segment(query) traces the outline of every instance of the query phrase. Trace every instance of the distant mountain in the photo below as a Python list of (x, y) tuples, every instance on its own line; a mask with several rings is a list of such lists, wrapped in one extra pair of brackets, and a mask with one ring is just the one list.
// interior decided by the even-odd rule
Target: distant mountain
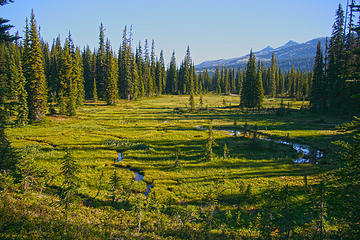
[[(283, 71), (290, 70), (293, 65), (296, 69), (300, 69), (308, 71), (313, 69), (315, 55), (318, 42), (320, 41), (322, 46), (322, 50), (325, 50), (326, 38), (324, 37), (320, 38), (313, 39), (304, 43), (298, 43), (294, 41), (290, 41), (283, 45), (275, 49), (269, 46), (259, 51), (255, 52), (256, 59), (262, 61), (265, 66), (269, 66), (271, 62), (272, 52), (275, 55), (278, 61), (278, 64)], [(250, 54), (244, 56), (236, 58), (228, 59), (222, 59), (210, 61), (206, 61), (199, 64), (194, 67), (198, 71), (205, 70), (206, 68), (211, 72), (213, 72), (217, 66), (226, 66), (232, 68), (236, 68), (246, 66)]]

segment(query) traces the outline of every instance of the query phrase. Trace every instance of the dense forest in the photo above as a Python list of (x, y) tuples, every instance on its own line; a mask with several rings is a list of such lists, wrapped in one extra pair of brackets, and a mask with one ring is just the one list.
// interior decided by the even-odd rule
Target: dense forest
[[(76, 46), (70, 32), (63, 42), (59, 36), (50, 44), (43, 40), (33, 10), (26, 24), (23, 36), (9, 34), (9, 21), (0, 17), (0, 239), (360, 239), (360, 120), (357, 116), (360, 110), (360, 24), (353, 21), (346, 23), (347, 16), (339, 4), (331, 36), (324, 52), (319, 43), (312, 72), (293, 68), (289, 71), (284, 71), (278, 67), (276, 56), (272, 56), (270, 67), (265, 67), (251, 51), (246, 67), (235, 69), (219, 66), (211, 78), (207, 70), (196, 73), (189, 46), (183, 59), (178, 65), (174, 51), (167, 67), (162, 50), (157, 56), (154, 41), (134, 44), (132, 27), (124, 27), (121, 46), (116, 52), (105, 35), (104, 25), (100, 24), (98, 49)], [(316, 161), (295, 167), (290, 158), (295, 155), (289, 133), (293, 134), (292, 141), (309, 139), (325, 156), (309, 153)], [(114, 162), (84, 164), (81, 159), (112, 156), (113, 151), (119, 153), (119, 163), (125, 155), (135, 167)], [(144, 186), (134, 183), (138, 174), (152, 176), (152, 182), (148, 180), (144, 197)], [(243, 169), (257, 169), (259, 162), (266, 165), (260, 167), (259, 173), (235, 174), (235, 165)], [(199, 133), (202, 127), (193, 127), (190, 121), (206, 125), (204, 133)], [(269, 168), (275, 166), (280, 161), (282, 166), (265, 176)], [(239, 156), (257, 160), (237, 163)], [(136, 171), (134, 180), (129, 180), (127, 171)], [(229, 130), (235, 135), (230, 137), (219, 131)], [(193, 173), (191, 183), (183, 177)], [(266, 154), (272, 158), (268, 161), (260, 161)], [(197, 175), (200, 171), (206, 171), (202, 180)], [(318, 140), (315, 135), (318, 129), (323, 135)], [(13, 1), (0, 0), (1, 6)], [(121, 133), (114, 133), (118, 126)], [(281, 140), (289, 145), (278, 144)], [(176, 130), (183, 133), (170, 134)], [(39, 145), (26, 145), (31, 142)]]

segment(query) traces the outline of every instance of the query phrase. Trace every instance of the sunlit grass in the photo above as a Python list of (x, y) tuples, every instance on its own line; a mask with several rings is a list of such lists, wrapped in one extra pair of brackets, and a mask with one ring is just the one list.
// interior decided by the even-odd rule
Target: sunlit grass
[[(290, 112), (283, 116), (277, 116), (276, 108), (280, 107), (281, 99), (266, 99), (264, 106), (267, 110), (238, 110), (239, 96), (226, 96), (204, 95), (203, 100), (203, 109), (192, 112), (187, 111), (188, 96), (163, 96), (155, 98), (146, 98), (132, 102), (122, 101), (116, 106), (105, 106), (103, 102), (97, 103), (86, 103), (78, 112), (76, 117), (51, 116), (44, 122), (22, 128), (10, 128), (8, 134), (15, 148), (23, 149), (27, 146), (38, 146), (38, 150), (33, 153), (33, 158), (55, 178), (54, 184), (60, 185), (61, 179), (59, 175), (61, 159), (65, 153), (65, 149), (71, 149), (80, 167), (80, 176), (82, 180), (81, 193), (95, 197), (100, 174), (104, 172), (104, 178), (107, 182), (114, 169), (112, 165), (117, 158), (117, 152), (102, 143), (107, 140), (127, 141), (147, 145), (148, 150), (126, 150), (124, 160), (117, 164), (139, 170), (145, 175), (144, 181), (153, 185), (152, 191), (162, 195), (174, 196), (180, 202), (202, 199), (210, 189), (220, 182), (225, 182), (228, 189), (224, 193), (232, 194), (237, 191), (240, 183), (251, 185), (254, 192), (259, 192), (273, 182), (280, 184), (302, 185), (303, 176), (308, 175), (310, 183), (319, 173), (318, 167), (310, 164), (294, 164), (293, 160), (298, 156), (289, 146), (261, 142), (258, 149), (252, 149), (248, 138), (230, 136), (229, 133), (215, 129), (241, 129), (246, 122), (250, 130), (256, 128), (261, 132), (282, 137), (288, 135), (295, 141), (307, 142), (326, 149), (326, 142), (318, 140), (327, 139), (332, 140), (336, 132), (334, 128), (339, 121), (330, 119), (319, 121), (319, 117), (307, 112)], [(211, 120), (215, 130), (214, 135), (218, 145), (214, 150), (216, 157), (212, 162), (204, 161), (204, 146), (208, 131), (195, 128), (198, 126), (207, 127)], [(133, 173), (123, 168), (116, 168), (123, 184), (130, 184), (133, 178)], [(290, 99), (284, 99), (284, 104), (292, 109), (298, 109), (308, 105), (308, 102), (295, 102)], [(230, 152), (227, 159), (222, 159), (223, 147), (226, 142)], [(179, 149), (179, 167), (175, 167), (175, 148)], [(139, 181), (135, 187), (144, 192), (147, 184)], [(103, 191), (98, 197), (104, 199), (107, 191)], [(186, 112), (178, 113), (174, 108), (182, 108)], [(198, 100), (196, 96), (197, 108), (199, 108)]]

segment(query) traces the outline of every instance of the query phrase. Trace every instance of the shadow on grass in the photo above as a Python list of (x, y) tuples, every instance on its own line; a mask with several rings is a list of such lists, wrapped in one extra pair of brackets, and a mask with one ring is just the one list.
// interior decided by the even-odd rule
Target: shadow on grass
[[(107, 206), (112, 207), (117, 210), (119, 210), (123, 209), (127, 211), (131, 210), (132, 206), (129, 201), (121, 201), (123, 202), (117, 201), (113, 202), (110, 200), (103, 200), (86, 195), (87, 194), (78, 193), (77, 196), (79, 199), (85, 206), (90, 207), (96, 208), (103, 207)], [(54, 195), (60, 198), (62, 189), (60, 186), (52, 185), (47, 187), (45, 192), (48, 194)]]

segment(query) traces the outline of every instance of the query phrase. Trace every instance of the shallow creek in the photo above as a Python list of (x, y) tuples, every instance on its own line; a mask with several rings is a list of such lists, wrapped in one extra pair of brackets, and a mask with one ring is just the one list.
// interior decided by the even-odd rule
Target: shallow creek
[[(301, 157), (294, 159), (294, 163), (308, 163), (311, 161), (315, 163), (316, 164), (318, 164), (318, 159), (323, 157), (325, 155), (322, 151), (314, 149), (307, 145), (295, 143), (293, 142), (282, 140), (273, 139), (265, 137), (259, 133), (257, 134), (261, 136), (257, 138), (264, 141), (271, 141), (280, 144), (288, 145), (290, 146), (295, 150), (302, 155)], [(134, 180), (137, 182), (144, 181), (144, 175), (141, 174), (135, 170), (132, 169), (128, 167), (126, 167), (126, 169), (134, 173)], [(235, 136), (239, 136), (241, 135), (241, 131), (237, 130), (223, 129), (214, 129), (217, 130), (227, 132), (231, 135)], [(146, 192), (143, 194), (146, 196), (149, 194), (152, 187), (152, 185), (148, 183), (146, 183)], [(118, 158), (116, 162), (120, 162), (124, 159), (124, 154), (120, 152), (118, 152)], [(208, 130), (207, 128), (199, 126), (195, 126), (196, 129), (203, 130)]]
[[(136, 171), (128, 167), (126, 167), (126, 169), (134, 173), (134, 180), (137, 182), (143, 181), (144, 175), (143, 175)], [(151, 184), (145, 183), (147, 184), (146, 187), (147, 188), (144, 194), (146, 197), (150, 192), (150, 190), (152, 186)], [(118, 152), (118, 158), (116, 162), (121, 162), (123, 160), (124, 156), (124, 154), (120, 152)]]
[[(318, 159), (323, 157), (325, 155), (322, 151), (314, 149), (307, 145), (295, 143), (293, 142), (268, 138), (261, 134), (262, 133), (256, 133), (259, 135), (258, 139), (265, 141), (271, 141), (277, 143), (291, 146), (292, 148), (302, 155), (301, 157), (294, 159), (294, 163), (306, 163), (313, 162), (318, 165)], [(213, 129), (215, 130), (224, 131), (229, 133), (230, 135), (235, 136), (239, 136), (241, 135), (241, 131), (237, 130), (223, 129)], [(195, 126), (196, 129), (204, 130), (208, 130), (209, 129), (199, 126)]]

